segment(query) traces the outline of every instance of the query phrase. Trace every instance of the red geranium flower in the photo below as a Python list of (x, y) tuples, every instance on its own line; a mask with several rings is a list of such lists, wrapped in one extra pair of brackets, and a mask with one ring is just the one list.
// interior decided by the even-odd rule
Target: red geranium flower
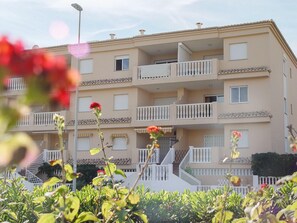
[(105, 175), (105, 170), (103, 169), (99, 169), (98, 171), (97, 169), (97, 174), (100, 175)]
[(260, 188), (261, 186), (261, 190), (262, 189), (268, 188), (270, 186), (268, 184), (264, 183), (262, 184), (261, 184)]
[(156, 126), (148, 126), (150, 127), (146, 127), (148, 128), (146, 129), (149, 134), (154, 133), (154, 134), (158, 134), (161, 130), (161, 128)]
[(241, 136), (241, 132), (237, 131), (233, 131), (232, 134), (233, 137), (236, 138), (240, 138)]
[(101, 111), (101, 105), (100, 104), (96, 102), (92, 102), (90, 105), (90, 109), (97, 109)]

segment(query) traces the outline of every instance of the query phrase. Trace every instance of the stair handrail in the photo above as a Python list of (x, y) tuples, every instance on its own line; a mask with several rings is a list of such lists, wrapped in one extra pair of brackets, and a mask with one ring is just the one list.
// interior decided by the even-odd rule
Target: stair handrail
[(161, 165), (172, 164), (175, 160), (175, 150), (172, 146), (169, 150), (161, 163)]
[[(44, 158), (44, 152), (41, 152), (38, 156), (31, 164), (26, 167), (28, 170), (29, 168), (31, 173), (32, 172), (34, 174), (38, 173), (38, 169), (42, 164), (43, 162), (44, 164), (43, 156)], [(34, 169), (33, 168), (34, 164), (38, 164), (38, 166), (36, 169), (36, 165)]]
[(43, 180), (38, 177), (30, 171), (26, 169), (25, 176), (27, 180), (28, 181), (34, 184), (42, 184), (43, 182)]
[[(187, 153), (184, 157), (179, 166), (179, 177), (189, 183), (193, 185), (201, 185), (201, 181), (196, 178), (190, 174), (185, 171), (186, 166), (189, 162), (190, 158), (191, 149), (190, 147)], [(185, 179), (186, 178), (188, 179)]]

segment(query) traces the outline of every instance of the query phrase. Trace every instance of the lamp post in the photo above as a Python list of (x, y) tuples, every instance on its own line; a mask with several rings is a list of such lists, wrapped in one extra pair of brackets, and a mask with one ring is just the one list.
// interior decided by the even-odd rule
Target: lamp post
[[(73, 170), (76, 174), (77, 170), (77, 148), (78, 130), (78, 88), (80, 87), (77, 87), (75, 93), (75, 112), (74, 135), (74, 139), (73, 158)], [(78, 33), (78, 44), (77, 48), (79, 51), (80, 39), (80, 33), (81, 17), (81, 13), (83, 10), (83, 9), (79, 4), (75, 3), (74, 3), (70, 5), (79, 12), (79, 16)], [(73, 179), (73, 191), (76, 191), (76, 179), (77, 178)], [(77, 59), (77, 67), (79, 73), (80, 71), (80, 62), (78, 57)]]

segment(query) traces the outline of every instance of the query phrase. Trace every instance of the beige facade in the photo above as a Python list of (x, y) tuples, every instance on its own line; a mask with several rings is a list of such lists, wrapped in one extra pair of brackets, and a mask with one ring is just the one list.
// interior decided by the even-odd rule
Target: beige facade
[[(241, 131), (243, 136), (239, 144), (241, 157), (235, 166), (245, 185), (251, 184), (250, 160), (251, 154), (265, 152), (290, 153), (286, 125), (297, 126), (297, 96), (296, 92), (297, 76), (297, 59), (273, 21), (265, 21), (252, 23), (181, 31), (148, 35), (143, 35), (122, 39), (114, 39), (89, 43), (91, 51), (89, 55), (80, 61), (82, 82), (79, 88), (78, 119), (78, 147), (78, 159), (95, 159), (87, 151), (86, 146), (93, 148), (99, 144), (93, 115), (88, 108), (89, 102), (98, 101), (102, 106), (102, 128), (107, 143), (115, 145), (107, 152), (122, 169), (135, 169), (140, 160), (140, 149), (145, 149), (149, 139), (144, 130), (149, 124), (163, 127), (167, 133), (161, 140), (160, 163), (172, 146), (175, 150), (174, 170), (187, 154), (191, 161), (187, 162), (185, 172), (190, 173), (203, 184), (217, 184), (218, 179), (224, 179), (225, 172), (220, 170), (230, 167), (228, 163), (223, 165), (222, 160), (230, 154), (230, 135), (233, 130)], [(33, 113), (25, 124), (20, 123), (16, 130), (25, 130), (42, 143), (44, 149), (54, 150), (57, 138), (53, 134), (53, 123), (36, 125), (36, 117)], [(70, 110), (60, 112), (66, 116), (68, 157), (72, 159), (74, 144), (75, 92), (72, 93)], [(77, 60), (69, 56), (66, 45), (48, 48), (47, 50), (56, 54), (67, 55), (73, 68), (77, 67)], [(206, 170), (213, 169), (212, 173)]]

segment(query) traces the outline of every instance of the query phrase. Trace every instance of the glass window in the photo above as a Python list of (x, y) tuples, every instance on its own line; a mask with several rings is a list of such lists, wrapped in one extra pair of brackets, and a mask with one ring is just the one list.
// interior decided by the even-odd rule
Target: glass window
[(231, 103), (241, 103), (248, 102), (248, 87), (246, 86), (240, 86), (238, 87), (233, 87), (229, 88), (231, 89)]
[(89, 109), (91, 102), (92, 104), (92, 97), (81, 97), (79, 98), (78, 99), (78, 111), (81, 112), (88, 112), (90, 111), (90, 107)]
[(230, 44), (230, 60), (238, 60), (247, 59), (247, 43), (238, 43), (234, 44)]
[(127, 148), (127, 138), (123, 137), (115, 137), (117, 138), (113, 138), (113, 150), (126, 150)]
[(114, 110), (127, 110), (128, 108), (128, 95), (126, 94), (122, 94), (124, 95), (114, 95)]
[(238, 142), (238, 148), (247, 148), (248, 146), (248, 130), (236, 130), (239, 131), (241, 134), (241, 136)]
[(90, 150), (90, 138), (88, 137), (80, 137), (82, 138), (78, 138), (77, 141), (77, 149), (80, 150), (84, 151), (89, 150)]
[(93, 59), (83, 59), (85, 60), (80, 60), (80, 73), (82, 74), (86, 74), (93, 73)]
[(127, 56), (122, 56), (120, 57), (116, 57), (115, 60), (115, 70), (117, 71), (128, 70), (129, 68), (129, 57)]

